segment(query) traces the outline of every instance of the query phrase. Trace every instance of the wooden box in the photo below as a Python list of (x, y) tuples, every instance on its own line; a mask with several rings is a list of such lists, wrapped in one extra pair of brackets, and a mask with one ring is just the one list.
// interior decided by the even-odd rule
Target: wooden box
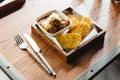
[[(53, 41), (55, 41), (53, 37), (45, 35), (41, 30), (37, 24), (31, 26), (32, 32), (34, 34), (37, 36), (42, 38), (45, 42), (46, 43), (51, 47), (57, 51), (56, 54), (61, 58), (67, 62), (71, 62), (72, 60), (73, 59), (77, 56), (81, 54), (83, 54), (83, 50), (87, 50), (87, 48), (91, 47), (89, 48), (93, 48), (90, 46), (92, 46), (100, 41), (104, 42), (102, 41), (104, 41), (104, 36), (106, 31), (101, 29), (99, 26), (98, 27), (94, 21), (93, 22), (94, 29), (97, 33), (94, 34), (96, 35), (89, 36), (94, 33), (94, 31), (88, 34), (91, 34), (87, 36), (86, 40), (83, 41), (82, 44), (81, 43), (78, 47), (68, 51), (64, 51), (63, 49), (56, 44), (59, 44)], [(70, 7), (62, 11), (63, 13), (67, 15), (68, 14), (73, 14), (79, 16), (83, 16), (81, 15), (74, 10), (74, 9)], [(87, 37), (90, 36), (89, 38)]]

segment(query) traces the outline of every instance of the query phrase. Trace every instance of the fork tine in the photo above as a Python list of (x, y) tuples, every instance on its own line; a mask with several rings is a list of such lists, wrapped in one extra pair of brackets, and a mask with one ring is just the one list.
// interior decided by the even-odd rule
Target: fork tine
[(18, 35), (14, 35), (16, 36), (14, 37), (16, 42), (18, 45), (24, 42), (22, 38), (21, 38), (19, 34), (16, 34)]
[(18, 33), (18, 37), (17, 35), (18, 38), (20, 43), (24, 42), (24, 41)]
[(14, 38), (17, 44), (18, 46), (19, 44), (19, 42), (17, 38), (17, 35), (15, 35)]

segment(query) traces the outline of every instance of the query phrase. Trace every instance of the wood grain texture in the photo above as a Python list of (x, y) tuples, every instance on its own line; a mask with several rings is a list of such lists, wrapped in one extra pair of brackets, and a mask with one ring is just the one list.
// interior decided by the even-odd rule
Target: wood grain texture
[[(114, 48), (115, 46), (119, 44), (120, 40), (119, 35), (120, 37), (120, 5), (114, 3), (110, 0), (52, 0), (52, 2), (49, 0), (26, 0), (26, 2), (24, 6), (22, 6), (22, 8), (15, 12), (11, 14), (0, 19), (0, 51), (24, 76), (27, 80), (73, 80), (77, 77), (83, 74), (88, 68), (96, 63), (102, 57), (107, 54), (107, 52)], [(75, 59), (69, 64), (67, 63), (57, 56), (57, 54), (55, 50), (50, 48), (49, 46), (40, 39), (38, 39), (35, 35), (31, 34), (31, 25), (35, 23), (35, 19), (40, 15), (49, 10), (53, 9), (53, 8), (61, 10), (65, 9), (65, 8), (69, 6), (70, 6), (74, 8), (80, 13), (86, 15), (86, 14), (90, 16), (101, 28), (106, 30), (107, 31), (105, 37), (104, 44), (102, 49), (99, 48), (99, 45), (93, 45), (93, 48), (89, 48), (89, 49), (85, 51), (85, 53)], [(56, 78), (53, 77), (48, 75), (42, 68), (31, 56), (27, 51), (20, 50), (17, 46), (13, 38), (14, 35), (20, 33), (18, 34), (28, 33), (32, 35), (32, 36), (36, 41), (42, 49), (42, 53), (45, 57), (49, 63), (54, 69), (57, 73), (57, 74)]]

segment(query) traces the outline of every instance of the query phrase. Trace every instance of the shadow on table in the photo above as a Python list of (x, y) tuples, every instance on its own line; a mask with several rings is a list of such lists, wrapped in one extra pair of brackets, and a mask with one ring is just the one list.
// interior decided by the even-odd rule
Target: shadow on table
[(95, 40), (88, 44), (86, 44), (88, 45), (81, 48), (81, 49), (76, 52), (77, 53), (79, 53), (75, 55), (71, 57), (70, 57), (68, 61), (70, 62), (67, 62), (71, 65), (76, 66), (79, 64), (79, 65), (84, 64), (87, 66), (87, 64), (88, 66), (90, 62), (95, 54), (103, 48), (104, 42), (104, 37), (102, 37), (106, 34), (103, 34), (100, 38), (96, 38)]

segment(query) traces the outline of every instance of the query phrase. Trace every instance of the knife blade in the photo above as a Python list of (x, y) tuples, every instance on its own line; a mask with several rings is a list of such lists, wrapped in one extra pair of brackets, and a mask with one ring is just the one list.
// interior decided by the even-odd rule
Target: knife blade
[(42, 54), (40, 52), (41, 50), (37, 44), (29, 34), (24, 34), (24, 36), (30, 45), (33, 49), (36, 54), (37, 52), (37, 54), (43, 62), (51, 72), (53, 76), (56, 76), (56, 73), (53, 69), (49, 64)]

